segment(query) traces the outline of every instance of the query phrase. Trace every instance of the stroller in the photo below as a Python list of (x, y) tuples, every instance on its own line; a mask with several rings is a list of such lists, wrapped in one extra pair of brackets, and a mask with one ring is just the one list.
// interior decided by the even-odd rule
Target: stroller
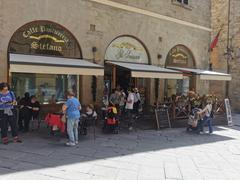
[(119, 120), (117, 118), (117, 111), (116, 107), (112, 106), (109, 106), (106, 110), (106, 114), (104, 119), (104, 123), (102, 129), (104, 133), (111, 132), (115, 134), (118, 134), (119, 132)]
[(193, 112), (189, 115), (188, 124), (188, 126), (186, 130), (188, 132), (198, 132), (199, 130), (202, 119), (200, 116), (200, 115), (197, 114), (198, 111), (199, 113), (201, 109), (197, 108), (195, 108), (191, 111)]

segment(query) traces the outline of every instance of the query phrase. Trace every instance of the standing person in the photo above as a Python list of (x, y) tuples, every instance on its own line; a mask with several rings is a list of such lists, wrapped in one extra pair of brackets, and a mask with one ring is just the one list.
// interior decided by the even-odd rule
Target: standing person
[(38, 128), (40, 128), (40, 121), (38, 119), (40, 108), (40, 104), (37, 99), (36, 96), (31, 96), (31, 101), (32, 115), (32, 120), (38, 120)]
[(126, 107), (125, 105), (126, 112), (128, 119), (128, 126), (129, 130), (132, 130), (133, 129), (132, 125), (133, 127), (133, 111), (134, 97), (134, 93), (133, 93), (131, 88), (129, 88), (128, 91), (128, 96), (126, 102)]
[(119, 111), (120, 109), (119, 114), (121, 117), (121, 119), (124, 113), (126, 99), (126, 95), (123, 89), (121, 89), (120, 94)]
[(69, 138), (69, 142), (66, 143), (67, 146), (76, 146), (74, 145), (78, 144), (78, 127), (80, 116), (81, 105), (78, 99), (74, 97), (75, 95), (72, 91), (68, 91), (67, 94), (68, 101), (64, 104), (62, 108), (63, 112), (66, 112), (67, 118), (67, 131)]
[(113, 89), (111, 96), (110, 94), (109, 102), (114, 105), (117, 109), (118, 111), (119, 109), (120, 97), (120, 93), (117, 89)]
[(207, 99), (207, 104), (203, 110), (197, 113), (200, 115), (203, 115), (204, 113), (203, 120), (200, 125), (200, 132), (199, 132), (200, 134), (204, 133), (204, 127), (207, 123), (208, 124), (209, 130), (209, 134), (213, 133), (212, 122), (212, 116), (211, 118), (212, 110), (212, 101), (211, 99)]
[(1, 83), (0, 86), (0, 120), (1, 136), (3, 144), (8, 144), (8, 135), (7, 137), (8, 129), (8, 125), (10, 125), (11, 129), (12, 136), (13, 138), (13, 142), (18, 143), (23, 142), (19, 139), (18, 135), (17, 128), (17, 120), (15, 115), (14, 114), (14, 109), (13, 105), (16, 105), (16, 100), (15, 96), (13, 92), (9, 90), (9, 85), (6, 83)]
[(138, 118), (139, 112), (139, 108), (141, 101), (140, 93), (139, 92), (137, 88), (134, 88), (134, 103), (133, 107), (134, 105), (134, 110), (135, 118)]
[[(29, 126), (32, 115), (32, 113), (31, 100), (30, 95), (27, 91), (24, 95), (24, 97), (20, 100), (19, 104), (20, 108), (19, 120), (18, 124), (19, 126), (19, 130), (24, 130), (24, 132), (28, 132), (29, 130)], [(24, 127), (23, 125), (24, 123)]]

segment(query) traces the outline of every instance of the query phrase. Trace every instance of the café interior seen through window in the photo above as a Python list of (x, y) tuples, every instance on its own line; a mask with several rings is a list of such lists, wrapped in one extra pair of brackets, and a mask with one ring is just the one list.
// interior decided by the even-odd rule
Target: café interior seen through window
[(74, 75), (60, 75), (40, 74), (20, 73), (13, 73), (12, 76), (12, 87), (15, 93), (16, 93), (16, 97), (23, 97), (25, 92), (29, 92), (31, 96), (32, 95), (35, 95), (40, 103), (43, 104), (62, 103), (66, 101), (66, 92), (71, 89), (77, 96), (77, 88), (78, 76)]

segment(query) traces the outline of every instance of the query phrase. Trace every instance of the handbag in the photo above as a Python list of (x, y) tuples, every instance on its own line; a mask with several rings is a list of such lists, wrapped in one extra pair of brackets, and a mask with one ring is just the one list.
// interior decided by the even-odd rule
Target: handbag
[(63, 114), (61, 118), (61, 122), (66, 123), (66, 114)]

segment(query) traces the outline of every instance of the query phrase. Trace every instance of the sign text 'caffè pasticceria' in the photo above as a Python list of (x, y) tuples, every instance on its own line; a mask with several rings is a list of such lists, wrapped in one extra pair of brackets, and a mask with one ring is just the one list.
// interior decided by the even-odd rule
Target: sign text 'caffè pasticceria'
[(80, 49), (77, 42), (71, 33), (59, 25), (57, 24), (46, 21), (37, 21), (37, 22), (24, 25), (15, 33), (11, 40), (9, 49), (11, 53), (30, 54), (51, 55), (58, 56), (78, 58), (81, 56)]

